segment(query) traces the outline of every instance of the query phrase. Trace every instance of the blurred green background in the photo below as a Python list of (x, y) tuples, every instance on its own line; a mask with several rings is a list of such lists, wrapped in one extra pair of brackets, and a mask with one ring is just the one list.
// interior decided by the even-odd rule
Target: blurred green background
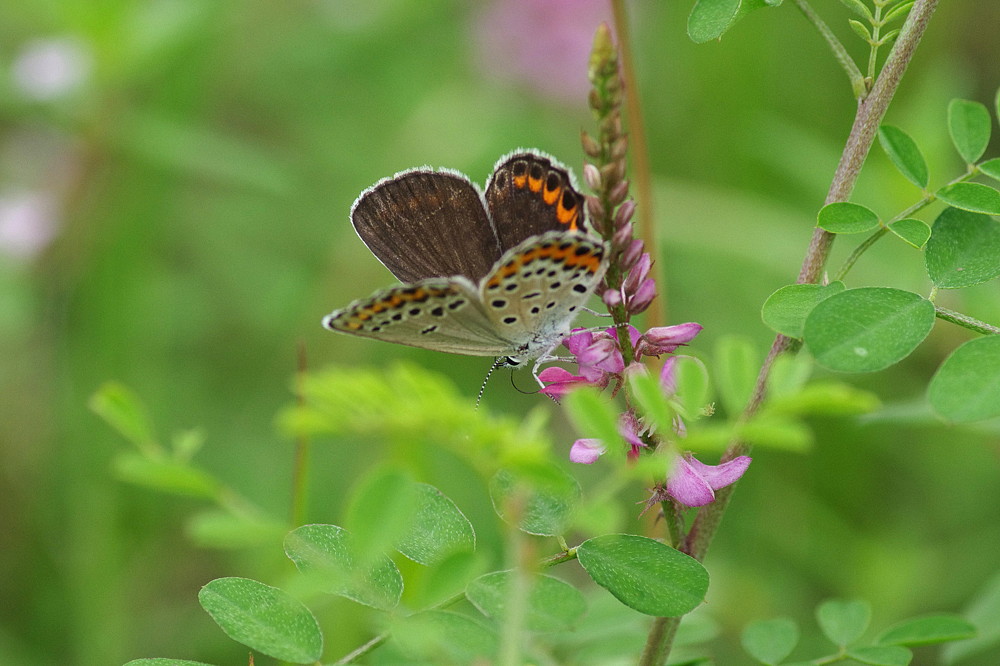
[[(185, 536), (185, 518), (199, 505), (123, 484), (112, 474), (110, 460), (125, 444), (86, 407), (89, 396), (107, 379), (125, 382), (148, 403), (162, 435), (198, 426), (208, 439), (197, 460), (278, 518), (288, 515), (293, 445), (275, 431), (274, 415), (294, 399), (290, 388), (300, 341), (313, 369), (333, 364), (383, 366), (401, 358), (444, 373), (473, 401), (489, 360), (457, 357), (332, 335), (318, 326), (322, 315), (393, 281), (355, 236), (347, 218), (352, 201), (366, 186), (401, 169), (427, 164), (459, 169), (482, 184), (498, 156), (520, 146), (541, 148), (580, 170), (579, 130), (592, 127), (586, 104), (586, 54), (593, 31), (608, 9), (591, 1), (323, 0), (288, 2), (173, 0), (45, 0), (0, 4), (0, 597), (0, 664), (114, 664), (145, 655), (245, 664), (247, 650), (228, 641), (196, 604), (197, 589), (215, 576), (262, 577), (283, 566), (278, 544), (232, 552), (200, 548)], [(887, 411), (862, 420), (816, 420), (816, 446), (808, 456), (758, 451), (707, 561), (713, 577), (709, 612), (722, 631), (710, 647), (720, 664), (746, 663), (735, 638), (745, 622), (782, 613), (811, 626), (811, 607), (828, 595), (871, 599), (877, 627), (914, 613), (963, 609), (1000, 565), (1000, 427), (995, 423), (960, 429), (939, 425), (924, 408), (922, 390), (941, 358), (970, 335), (941, 323), (913, 357), (887, 372), (849, 379), (881, 396)], [(706, 325), (694, 348), (705, 357), (722, 334), (749, 335), (763, 354), (772, 336), (759, 320), (758, 308), (770, 291), (793, 281), (854, 114), (848, 83), (817, 34), (791, 5), (752, 14), (719, 42), (694, 46), (684, 33), (691, 2), (633, 3), (635, 56), (655, 178), (660, 267), (670, 321)], [(942, 2), (886, 119), (912, 133), (925, 152), (936, 187), (963, 170), (944, 128), (947, 101), (956, 96), (991, 104), (1000, 82), (1000, 2)], [(377, 443), (316, 442), (311, 522), (336, 522), (354, 477), (385, 454)], [(848, 286), (885, 285), (929, 292), (919, 253), (887, 238), (851, 274)], [(890, 216), (920, 196), (875, 149), (853, 199)], [(1000, 289), (996, 283), (938, 296), (943, 304), (1000, 324)], [(498, 379), (487, 390), (486, 408), (515, 415), (540, 403)], [(867, 53), (846, 26), (847, 12), (837, 0), (815, 0), (814, 5), (863, 63)], [(478, 506), (467, 506), (487, 554), (503, 548), (478, 486)], [(327, 655), (341, 655), (370, 637), (361, 624), (330, 636)], [(854, 242), (839, 242), (830, 267), (837, 268)], [(997, 653), (962, 663), (998, 664)], [(575, 435), (565, 427), (554, 436), (568, 443)], [(936, 663), (930, 650), (913, 663)], [(640, 487), (622, 502), (642, 500)]]

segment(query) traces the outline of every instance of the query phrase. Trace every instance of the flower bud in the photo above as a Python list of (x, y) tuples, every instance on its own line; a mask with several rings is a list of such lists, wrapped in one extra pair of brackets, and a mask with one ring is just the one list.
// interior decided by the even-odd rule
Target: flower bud
[(602, 188), (602, 181), (599, 169), (593, 164), (589, 163), (585, 163), (583, 170), (584, 181), (591, 190), (596, 191), (600, 191)]
[(600, 145), (590, 134), (585, 131), (581, 131), (581, 142), (584, 152), (589, 156), (593, 158), (600, 158), (602, 151)]
[(638, 314), (644, 311), (656, 296), (656, 287), (654, 279), (647, 279), (639, 285), (633, 294), (630, 294), (626, 304), (627, 311), (631, 314)]
[(602, 300), (608, 308), (613, 308), (621, 305), (623, 301), (622, 296), (619, 290), (608, 288), (602, 294)]
[(628, 200), (621, 204), (616, 211), (615, 216), (615, 224), (616, 228), (621, 226), (631, 220), (634, 214), (636, 205), (634, 200)]

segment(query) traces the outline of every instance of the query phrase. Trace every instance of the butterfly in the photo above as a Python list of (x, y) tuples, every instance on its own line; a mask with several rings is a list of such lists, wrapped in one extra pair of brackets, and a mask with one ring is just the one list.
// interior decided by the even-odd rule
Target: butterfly
[(549, 354), (570, 331), (572, 323), (606, 273), (608, 245), (584, 227), (584, 202), (567, 169), (550, 157), (536, 151), (519, 151), (499, 159), (483, 193), (464, 175), (448, 170), (412, 169), (380, 181), (362, 193), (351, 209), (351, 222), (363, 242), (402, 284), (375, 292), (323, 317), (324, 328), (364, 337), (450, 353), (498, 357), (511, 366)]

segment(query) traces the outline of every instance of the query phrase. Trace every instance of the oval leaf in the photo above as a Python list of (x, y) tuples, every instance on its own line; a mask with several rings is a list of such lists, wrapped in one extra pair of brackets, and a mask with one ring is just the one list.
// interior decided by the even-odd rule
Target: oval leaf
[(913, 646), (934, 644), (970, 638), (975, 635), (975, 627), (965, 619), (959, 616), (942, 614), (938, 615), (911, 619), (901, 622), (885, 631), (876, 641), (879, 645), (898, 645)]
[(509, 470), (499, 470), (490, 481), (489, 490), (495, 511), (507, 522), (530, 534), (549, 536), (561, 535), (567, 530), (574, 511), (580, 500), (582, 493), (578, 482), (566, 472), (554, 466), (521, 467), (516, 472)]
[(294, 663), (308, 663), (318, 661), (322, 654), (323, 640), (319, 625), (308, 608), (282, 590), (245, 578), (222, 578), (211, 581), (200, 590), (198, 597), (201, 605), (230, 638), (252, 649), (277, 659)]
[(879, 217), (875, 212), (859, 204), (848, 202), (835, 202), (825, 206), (819, 211), (816, 225), (832, 233), (845, 234), (861, 233), (879, 227)]
[(940, 189), (936, 194), (939, 199), (954, 207), (969, 211), (983, 213), (990, 215), (1000, 215), (1000, 192), (989, 186), (977, 183), (962, 182), (950, 185)]
[(106, 382), (91, 397), (88, 403), (89, 408), (113, 427), (124, 437), (140, 449), (148, 452), (159, 448), (154, 442), (153, 428), (147, 409), (135, 393), (124, 385), (117, 382)]
[(496, 634), (481, 622), (469, 616), (450, 611), (432, 610), (417, 613), (394, 622), (391, 629), (392, 641), (398, 644), (405, 659), (397, 663), (458, 664), (494, 663), (498, 645)]
[(740, 7), (740, 0), (697, 0), (688, 18), (687, 27), (688, 36), (696, 43), (703, 43), (721, 37), (734, 22)]
[(475, 551), (475, 533), (472, 525), (451, 499), (447, 497), (436, 488), (429, 484), (415, 484), (415, 508), (410, 524), (396, 546), (398, 551), (413, 561), (426, 565), (433, 565), (456, 553)]
[(928, 400), (935, 411), (949, 421), (959, 423), (976, 421), (1000, 416), (1000, 336), (993, 335), (968, 341), (956, 349), (944, 362), (935, 374), (928, 387)]
[(611, 592), (622, 603), (642, 613), (663, 617), (677, 617), (689, 612), (702, 603), (709, 584), (709, 575), (706, 569), (694, 559), (657, 541), (636, 535), (610, 534), (587, 540), (578, 547), (577, 555), (580, 563), (594, 581)]
[(325, 591), (377, 609), (390, 610), (398, 604), (403, 588), (402, 578), (394, 563), (382, 554), (367, 563), (359, 557), (357, 549), (350, 534), (346, 530), (334, 525), (313, 524), (299, 527), (288, 534), (284, 542), (285, 553), (302, 573), (314, 577)]
[(1000, 158), (994, 158), (984, 162), (979, 165), (979, 170), (984, 174), (995, 180), (1000, 181)]
[(904, 130), (888, 125), (883, 125), (879, 130), (879, 142), (884, 151), (891, 161), (905, 178), (922, 189), (927, 187), (929, 180), (928, 168), (922, 154), (914, 140)]
[(351, 545), (356, 561), (372, 561), (391, 551), (407, 531), (411, 528), (416, 506), (417, 491), (414, 483), (406, 472), (389, 463), (374, 466), (362, 476), (353, 489), (344, 522), (346, 530), (351, 534)]
[[(586, 611), (586, 603), (581, 592), (571, 585), (557, 578), (545, 575), (528, 576), (524, 583), (530, 587), (525, 624), (529, 630), (543, 632), (570, 631)], [(466, 595), (470, 602), (487, 617), (503, 619), (515, 573), (509, 570), (486, 574), (472, 581), (466, 589)]]
[(860, 600), (827, 600), (819, 605), (816, 610), (816, 616), (820, 627), (826, 637), (833, 643), (839, 647), (846, 647), (860, 638), (867, 628), (871, 619), (871, 607), (867, 602)]
[(890, 223), (888, 226), (889, 230), (898, 237), (917, 249), (922, 249), (931, 235), (931, 229), (924, 221), (913, 218), (906, 218)]
[(925, 265), (931, 281), (939, 288), (949, 289), (967, 287), (988, 281), (1000, 275), (1000, 225), (988, 216), (948, 207), (939, 215), (933, 226), (933, 231), (925, 252)]
[(779, 664), (792, 652), (799, 640), (799, 628), (793, 619), (783, 617), (753, 622), (745, 627), (740, 637), (742, 648), (756, 660), (768, 665)]
[(770, 295), (762, 307), (761, 316), (764, 323), (777, 332), (792, 338), (801, 339), (806, 318), (818, 303), (835, 294), (844, 291), (845, 287), (842, 282), (836, 281), (827, 285), (805, 284), (788, 285), (779, 289)]
[(948, 109), (948, 125), (952, 141), (960, 155), (968, 163), (973, 163), (981, 157), (989, 142), (991, 127), (991, 120), (989, 112), (983, 104), (969, 100), (953, 99), (950, 103)]
[(726, 335), (721, 338), (715, 348), (715, 374), (719, 395), (728, 415), (740, 414), (748, 402), (755, 386), (760, 366), (759, 356), (752, 342), (744, 336)]
[(868, 664), (874, 666), (906, 666), (913, 658), (912, 652), (904, 647), (896, 646), (873, 646), (853, 649), (848, 651), (848, 656), (852, 659), (863, 664)]
[(845, 372), (872, 372), (886, 368), (908, 356), (929, 333), (934, 323), (935, 313), (933, 304), (915, 293), (889, 288), (872, 287), (848, 290), (834, 295), (818, 304), (807, 318), (804, 329), (804, 340), (818, 364), (830, 369)]

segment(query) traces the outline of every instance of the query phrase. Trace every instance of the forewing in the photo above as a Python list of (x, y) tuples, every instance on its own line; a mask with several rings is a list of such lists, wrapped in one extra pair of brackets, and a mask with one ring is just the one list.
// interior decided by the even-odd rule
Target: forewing
[(510, 156), (500, 163), (487, 185), (486, 200), (502, 249), (506, 251), (528, 238), (550, 231), (571, 231), (583, 228), (583, 199), (573, 186), (568, 171), (552, 159), (534, 152), (520, 152)]
[(328, 329), (379, 340), (450, 353), (487, 356), (503, 356), (513, 353), (511, 343), (497, 334), (481, 303), (476, 287), (467, 279), (459, 277), (450, 279), (428, 279), (379, 291), (368, 298), (356, 301), (324, 318), (323, 325)]
[(377, 258), (402, 282), (414, 282), (424, 278), (462, 275), (475, 282), (482, 278), (501, 254), (500, 246), (478, 190), (467, 178), (454, 173), (413, 170), (380, 182), (362, 193), (351, 210), (352, 224), (361, 238)]

